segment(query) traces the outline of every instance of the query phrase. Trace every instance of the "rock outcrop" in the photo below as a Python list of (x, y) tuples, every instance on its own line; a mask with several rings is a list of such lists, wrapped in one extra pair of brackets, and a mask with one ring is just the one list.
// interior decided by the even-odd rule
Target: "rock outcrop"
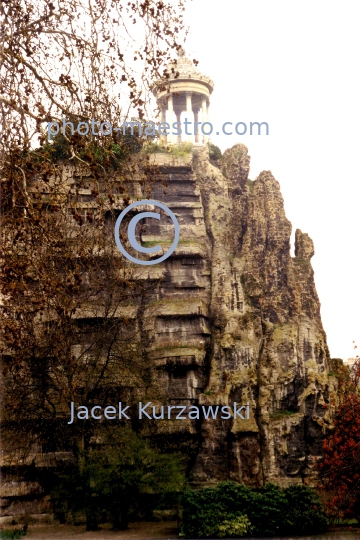
[[(126, 305), (121, 313), (133, 327), (146, 350), (155, 383), (151, 401), (157, 405), (217, 406), (250, 405), (250, 418), (209, 419), (159, 420), (138, 422), (137, 427), (143, 435), (151, 437), (163, 449), (175, 449), (187, 457), (188, 470), (194, 486), (211, 485), (220, 480), (231, 479), (255, 487), (269, 481), (282, 485), (312, 480), (314, 459), (320, 455), (324, 431), (331, 422), (332, 402), (337, 400), (336, 378), (331, 375), (330, 361), (310, 259), (314, 254), (313, 241), (298, 229), (295, 235), (295, 258), (290, 253), (291, 224), (286, 217), (279, 184), (269, 171), (262, 172), (254, 182), (248, 179), (250, 157), (244, 145), (238, 144), (225, 152), (221, 164), (211, 165), (206, 147), (197, 147), (191, 156), (175, 159), (165, 154), (156, 154), (151, 158), (162, 168), (162, 181), (155, 184), (149, 197), (162, 202), (174, 212), (180, 225), (180, 241), (174, 253), (160, 265), (134, 267), (134, 275), (148, 291), (139, 304)], [(4, 518), (11, 521), (13, 514), (29, 513), (39, 515), (50, 510), (48, 498), (39, 484), (25, 483), (9, 470), (2, 489)], [(142, 227), (137, 228), (138, 240), (147, 245), (161, 244), (164, 253), (172, 241), (173, 233), (171, 222), (163, 216), (161, 220), (147, 219)], [(71, 459), (69, 452), (55, 455), (41, 454), (34, 457), (36, 466), (43, 471), (56, 466), (60, 459)], [(141, 191), (134, 182), (132, 198), (141, 199)], [(119, 211), (124, 201), (120, 195)]]
[[(159, 185), (153, 189), (153, 197), (165, 203), (177, 216), (181, 230), (181, 240), (174, 254), (162, 264), (162, 274), (156, 300), (158, 307), (156, 312), (151, 301), (150, 355), (169, 404), (229, 405), (250, 403), (251, 419), (164, 421), (156, 422), (159, 437), (164, 437), (189, 456), (192, 480), (196, 485), (209, 484), (224, 479), (231, 479), (255, 486), (270, 481), (280, 484), (301, 482), (311, 474), (315, 457), (320, 454), (323, 429), (330, 420), (329, 396), (337, 391), (329, 374), (329, 354), (320, 315), (320, 303), (316, 292), (310, 260), (314, 253), (312, 240), (298, 229), (295, 236), (295, 258), (290, 255), (291, 224), (286, 217), (279, 184), (269, 171), (263, 171), (255, 181), (248, 180), (249, 158), (246, 146), (239, 144), (224, 153), (221, 169), (210, 164), (207, 150), (204, 146), (195, 150), (191, 164), (164, 165), (163, 173), (167, 181), (166, 194)], [(151, 240), (157, 234), (169, 234), (165, 224), (153, 230), (150, 219), (144, 240)], [(148, 276), (160, 268), (155, 266)]]

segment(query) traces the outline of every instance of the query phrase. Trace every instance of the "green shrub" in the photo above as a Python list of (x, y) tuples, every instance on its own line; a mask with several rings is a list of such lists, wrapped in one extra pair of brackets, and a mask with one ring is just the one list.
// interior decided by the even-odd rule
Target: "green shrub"
[(26, 530), (24, 529), (5, 529), (1, 531), (0, 532), (0, 538), (3, 539), (19, 539), (26, 535)]
[(56, 162), (60, 160), (71, 158), (71, 147), (75, 147), (78, 155), (84, 161), (89, 164), (97, 164), (112, 170), (118, 170), (130, 155), (137, 153), (141, 150), (143, 142), (138, 137), (127, 132), (124, 135), (119, 132), (116, 143), (110, 138), (101, 139), (97, 141), (92, 141), (85, 137), (77, 134), (71, 137), (70, 142), (61, 134), (52, 137), (51, 141), (46, 141), (40, 149), (30, 152), (29, 156), (34, 163), (41, 162), (46, 159)]
[(252, 506), (247, 513), (253, 525), (255, 534), (270, 536), (281, 534), (286, 523), (287, 507), (287, 501), (283, 491), (279, 487), (269, 483), (260, 490), (254, 493), (254, 498)]
[(115, 428), (108, 428), (104, 434), (104, 447), (91, 450), (79, 460), (79, 466), (66, 474), (60, 475), (55, 482), (51, 495), (54, 511), (59, 519), (66, 520), (67, 515), (79, 513), (86, 515), (87, 530), (97, 530), (99, 522), (109, 520), (112, 524), (114, 529), (126, 530), (130, 518), (136, 515), (140, 499), (148, 493), (165, 497), (182, 491), (184, 482), (183, 467), (180, 456), (172, 454), (162, 454), (155, 449), (130, 429), (124, 427), (120, 430)]
[(314, 534), (319, 534), (326, 530), (327, 522), (322, 506), (314, 490), (308, 487), (301, 485), (293, 485), (284, 490), (285, 495), (288, 502), (288, 515), (287, 519), (289, 524), (288, 534), (304, 535), (309, 533)]
[[(216, 488), (207, 488), (197, 491), (189, 490), (185, 492), (183, 503), (183, 529), (186, 536), (194, 538), (197, 537), (201, 538), (215, 536), (223, 537), (225, 531), (230, 529), (234, 530), (241, 522), (245, 513), (245, 508), (251, 508), (253, 503), (254, 494), (251, 489), (239, 484), (232, 482), (220, 482)], [(246, 528), (250, 533), (251, 527), (251, 523), (246, 516)]]
[(217, 160), (221, 159), (222, 155), (222, 153), (219, 147), (210, 142), (208, 144), (209, 154), (209, 158), (212, 159)]
[(167, 153), (168, 151), (166, 146), (160, 142), (152, 141), (148, 142), (147, 142), (143, 145), (142, 152), (146, 154), (159, 153)]
[(231, 519), (225, 519), (219, 527), (217, 533), (220, 538), (228, 537), (240, 537), (245, 535), (251, 533), (253, 528), (247, 516), (240, 514), (234, 518), (233, 514)]
[(252, 534), (256, 536), (267, 536), (303, 534), (317, 534), (326, 530), (326, 519), (321, 505), (314, 491), (310, 488), (303, 486), (294, 486), (284, 489), (269, 483), (261, 489), (255, 490), (233, 482), (221, 482), (214, 488), (207, 488), (196, 491), (190, 490), (185, 492), (183, 500), (183, 530), (186, 536), (194, 538), (215, 537), (233, 537)]
[(188, 154), (193, 152), (193, 148), (194, 148), (193, 144), (191, 142), (185, 141), (187, 142), (183, 142), (173, 145), (171, 145), (168, 150), (169, 153), (177, 157), (182, 157)]
[(203, 508), (197, 516), (197, 526), (192, 528), (186, 527), (184, 529), (186, 536), (202, 538), (215, 537), (223, 538), (228, 537), (240, 537), (251, 532), (252, 529), (251, 524), (247, 516), (239, 512), (231, 513), (227, 513), (222, 510), (221, 505), (217, 507)]
[(170, 145), (166, 145), (161, 142), (152, 141), (145, 144), (142, 149), (143, 153), (147, 154), (158, 153), (165, 153), (172, 156), (177, 157), (183, 157), (190, 153), (192, 153), (193, 149), (193, 144), (188, 141)]

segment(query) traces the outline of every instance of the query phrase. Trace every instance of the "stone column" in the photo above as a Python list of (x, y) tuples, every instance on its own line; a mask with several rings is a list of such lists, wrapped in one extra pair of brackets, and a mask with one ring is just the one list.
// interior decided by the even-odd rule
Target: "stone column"
[[(161, 105), (160, 114), (160, 121), (161, 123), (165, 123), (166, 121), (166, 108), (165, 104), (162, 103)], [(166, 135), (161, 135), (160, 137), (162, 142), (165, 144), (166, 144), (167, 139)]]
[[(207, 99), (204, 97), (202, 100), (202, 123), (207, 122), (208, 120), (208, 114)], [(209, 138), (207, 135), (203, 135), (203, 144), (207, 144)], [(205, 129), (205, 131), (207, 131), (206, 126)]]
[(172, 144), (174, 141), (174, 137), (172, 134), (172, 124), (174, 121), (173, 99), (173, 98), (174, 97), (170, 94), (169, 98), (168, 99), (168, 122), (170, 125), (169, 133), (167, 137), (167, 140), (168, 144)]
[[(175, 111), (176, 119), (176, 123), (177, 121), (179, 125), (177, 127), (178, 130), (182, 130), (181, 121), (181, 110), (177, 110)], [(176, 135), (174, 135), (174, 138), (177, 138), (177, 143), (181, 143), (182, 141), (182, 135), (180, 134)]]
[[(193, 122), (192, 112), (192, 92), (186, 92), (186, 115), (189, 122)], [(196, 142), (195, 141), (194, 131), (194, 127), (193, 123), (192, 124), (188, 126), (188, 133), (191, 133), (188, 140), (192, 143)]]
[[(201, 144), (200, 127), (198, 124), (195, 129), (195, 143)], [(200, 109), (198, 112), (194, 112), (194, 123), (197, 123), (199, 120), (199, 115)]]

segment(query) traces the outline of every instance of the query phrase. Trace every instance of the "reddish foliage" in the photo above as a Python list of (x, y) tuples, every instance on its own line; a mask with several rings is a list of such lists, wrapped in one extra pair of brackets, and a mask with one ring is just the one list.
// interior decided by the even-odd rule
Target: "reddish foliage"
[(338, 517), (353, 516), (360, 519), (360, 394), (359, 390), (360, 374), (360, 360), (358, 357), (351, 371), (351, 385), (339, 408), (334, 425), (334, 429), (324, 442), (324, 458), (318, 465), (322, 486), (331, 493), (331, 499), (327, 504), (330, 514)]

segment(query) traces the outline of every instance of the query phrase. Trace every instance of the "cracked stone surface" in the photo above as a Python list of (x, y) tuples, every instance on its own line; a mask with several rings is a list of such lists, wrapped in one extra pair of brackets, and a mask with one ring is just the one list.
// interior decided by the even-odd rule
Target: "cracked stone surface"
[[(166, 194), (160, 186), (154, 188), (153, 197), (166, 204), (176, 213), (181, 229), (181, 241), (173, 256), (165, 261), (157, 295), (159, 310), (152, 320), (150, 354), (168, 402), (173, 404), (228, 405), (250, 402), (251, 420), (192, 420), (157, 423), (159, 436), (164, 435), (189, 457), (192, 481), (197, 485), (210, 485), (219, 480), (230, 479), (256, 486), (268, 481), (283, 485), (303, 481), (311, 474), (315, 457), (321, 454), (321, 442), (325, 427), (331, 422), (330, 398), (337, 393), (333, 378), (329, 377), (329, 354), (310, 260), (314, 253), (313, 241), (298, 229), (295, 236), (295, 258), (290, 255), (291, 222), (286, 218), (280, 186), (270, 171), (263, 171), (254, 182), (248, 179), (250, 159), (245, 145), (238, 144), (225, 152), (221, 166), (210, 165), (207, 149), (201, 146), (195, 150), (192, 161), (183, 165), (164, 163), (163, 173), (167, 181)], [(149, 220), (145, 238), (170, 232), (160, 223), (155, 231)]]
[[(157, 405), (233, 406), (250, 402), (250, 420), (233, 419), (165, 420), (139, 422), (138, 426), (143, 435), (155, 438), (161, 448), (179, 451), (186, 459), (191, 480), (194, 486), (212, 485), (221, 480), (230, 479), (256, 487), (270, 481), (282, 486), (312, 480), (315, 457), (321, 455), (322, 440), (326, 427), (332, 423), (332, 402), (337, 400), (337, 379), (331, 375), (330, 358), (320, 314), (320, 303), (315, 288), (311, 257), (315, 254), (311, 237), (297, 229), (295, 235), (295, 258), (290, 253), (291, 224), (286, 217), (279, 184), (269, 171), (264, 171), (253, 181), (248, 179), (250, 159), (245, 145), (238, 144), (225, 152), (221, 164), (211, 165), (206, 147), (197, 147), (193, 155), (177, 158), (164, 154), (154, 154), (151, 159), (162, 168), (162, 181), (154, 185), (150, 198), (163, 202), (176, 214), (180, 227), (180, 241), (174, 253), (160, 265), (136, 267), (133, 274), (142, 284), (151, 283), (142, 305), (120, 306), (118, 315), (131, 321), (147, 348), (146, 352), (159, 392), (150, 399)], [(48, 516), (51, 509), (38, 484), (19, 482), (2, 486), (3, 508), (7, 516), (24, 513)], [(173, 230), (170, 219), (163, 215), (160, 220), (148, 219), (137, 229), (138, 241), (160, 243), (165, 253), (172, 241)], [(54, 467), (57, 460), (49, 454), (38, 454), (37, 466)], [(27, 506), (18, 499), (26, 495), (34, 495), (32, 503)], [(137, 188), (134, 184), (133, 199), (140, 198)]]

